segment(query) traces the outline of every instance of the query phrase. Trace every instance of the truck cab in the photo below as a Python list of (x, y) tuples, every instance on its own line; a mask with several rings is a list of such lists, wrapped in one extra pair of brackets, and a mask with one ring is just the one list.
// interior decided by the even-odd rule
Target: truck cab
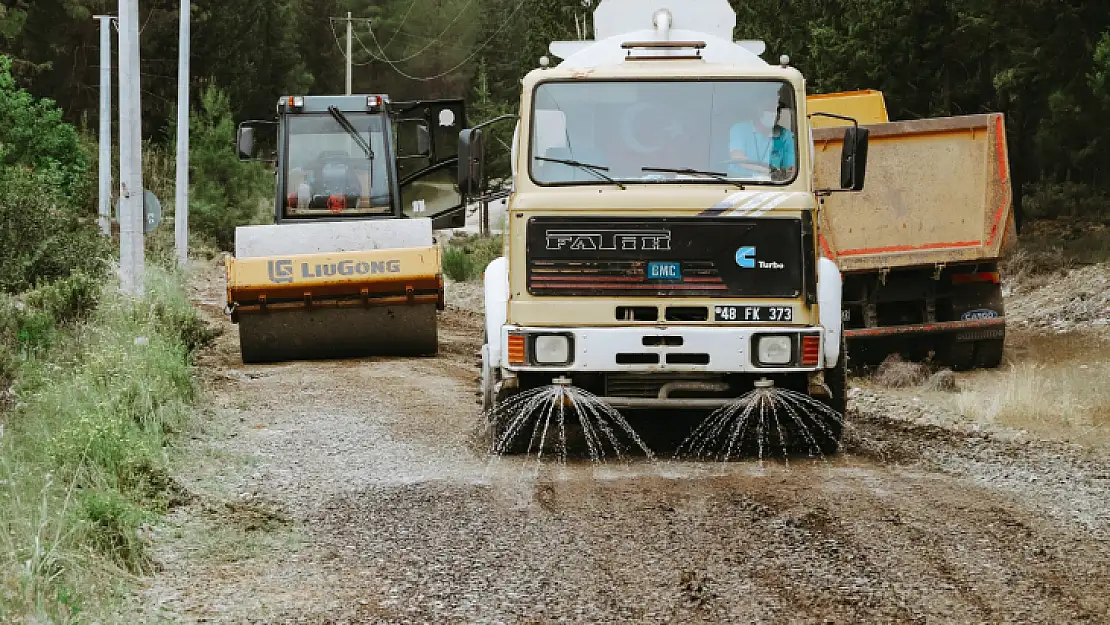
[[(524, 79), (512, 160), (514, 167), (503, 257), (492, 262), (485, 274), (486, 340), (483, 349), (482, 397), (488, 411), (522, 390), (568, 381), (619, 409), (713, 409), (767, 383), (810, 395), (843, 413), (845, 364), (841, 352), (841, 280), (835, 264), (820, 257), (817, 245), (817, 194), (860, 190), (866, 161), (866, 131), (852, 126), (844, 134), (842, 185), (836, 189), (816, 190), (804, 77), (794, 67), (764, 63), (750, 42), (732, 42), (730, 24), (709, 24), (704, 31), (678, 30), (670, 25), (696, 23), (701, 2), (680, 11), (642, 11), (648, 4), (631, 5), (608, 37), (601, 4), (598, 41), (551, 46), (567, 55), (559, 66), (531, 71)], [(472, 193), (484, 159), (482, 127), (460, 135), (460, 189)], [(841, 423), (828, 421), (814, 427), (825, 451), (836, 448)], [(648, 28), (628, 33), (620, 29), (634, 17)]]

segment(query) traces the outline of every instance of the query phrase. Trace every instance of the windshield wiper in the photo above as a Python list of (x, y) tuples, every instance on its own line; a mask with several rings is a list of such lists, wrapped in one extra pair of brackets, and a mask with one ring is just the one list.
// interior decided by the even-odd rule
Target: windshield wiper
[(624, 190), (626, 189), (625, 185), (611, 177), (600, 172), (611, 170), (609, 167), (592, 164), (574, 160), (558, 159), (538, 156), (534, 156), (534, 160), (557, 163), (580, 168), (601, 178), (602, 178)]
[(689, 168), (669, 168), (647, 167), (642, 167), (641, 171), (646, 172), (669, 173), (707, 176), (736, 186), (743, 191), (745, 187), (741, 184), (727, 178), (727, 174), (723, 173)]
[(370, 146), (362, 137), (344, 113), (343, 113), (335, 106), (333, 105), (328, 107), (328, 111), (340, 126), (353, 138), (356, 143), (364, 152), (368, 159), (374, 160), (374, 154)]

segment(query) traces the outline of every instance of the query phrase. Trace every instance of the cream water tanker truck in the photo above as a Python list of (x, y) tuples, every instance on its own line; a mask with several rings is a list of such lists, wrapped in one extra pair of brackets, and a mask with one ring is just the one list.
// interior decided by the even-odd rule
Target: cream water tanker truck
[[(762, 43), (732, 41), (735, 15), (724, 0), (674, 3), (604, 0), (595, 11), (595, 41), (555, 43), (550, 50), (564, 60), (558, 66), (531, 71), (523, 80), (520, 113), (513, 145), (513, 172), (504, 255), (485, 271), (485, 336), (481, 382), (484, 405), (491, 410), (522, 390), (568, 381), (619, 409), (708, 409), (725, 405), (760, 383), (801, 392), (843, 414), (845, 403), (846, 360), (842, 346), (841, 277), (835, 263), (818, 252), (819, 196), (863, 190), (869, 133), (854, 125), (840, 132), (839, 178), (831, 188), (816, 187), (804, 76), (786, 62), (771, 65), (761, 59)], [(473, 194), (483, 165), (483, 127), (460, 133), (460, 190)], [(796, 423), (824, 454), (838, 447), (842, 422), (826, 410), (814, 410)]]

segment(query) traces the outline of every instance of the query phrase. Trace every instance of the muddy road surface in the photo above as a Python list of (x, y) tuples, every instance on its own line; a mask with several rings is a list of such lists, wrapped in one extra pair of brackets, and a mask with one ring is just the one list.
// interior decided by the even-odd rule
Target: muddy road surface
[(226, 333), (201, 360), (210, 398), (202, 431), (180, 464), (178, 480), (189, 496), (156, 531), (152, 550), (160, 569), (142, 596), (142, 619), (176, 622), (281, 623), (833, 622), (1094, 623), (1110, 620), (1110, 463), (1102, 450), (956, 431), (887, 415), (882, 398), (857, 392), (844, 452), (832, 459), (703, 464), (641, 458), (605, 465), (490, 458), (475, 431), (480, 417), (474, 394), (480, 318), (452, 308), (440, 317), (442, 352), (440, 357), (244, 366), (239, 361), (235, 328), (222, 320), (218, 277), (201, 281), (194, 296)]

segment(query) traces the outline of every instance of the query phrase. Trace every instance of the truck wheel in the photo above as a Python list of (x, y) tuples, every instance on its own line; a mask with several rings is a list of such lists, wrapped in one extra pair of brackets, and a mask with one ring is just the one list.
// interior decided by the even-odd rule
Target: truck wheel
[(954, 338), (944, 338), (938, 348), (938, 360), (940, 364), (950, 367), (953, 371), (965, 371), (974, 368), (976, 364), (976, 342), (956, 342)]
[(829, 409), (835, 411), (835, 415), (812, 413), (809, 418), (814, 422), (808, 425), (813, 441), (804, 440), (805, 445), (811, 452), (814, 442), (821, 454), (827, 456), (837, 454), (843, 429), (847, 405), (846, 396), (847, 388), (848, 356), (845, 346), (845, 340), (842, 333), (840, 355), (837, 365), (824, 371), (824, 381), (830, 392), (830, 396), (822, 396), (815, 398)]
[(1004, 339), (994, 339), (990, 340), (986, 340), (975, 343), (975, 363), (977, 367), (990, 369), (999, 367), (1002, 363), (1004, 351)]

